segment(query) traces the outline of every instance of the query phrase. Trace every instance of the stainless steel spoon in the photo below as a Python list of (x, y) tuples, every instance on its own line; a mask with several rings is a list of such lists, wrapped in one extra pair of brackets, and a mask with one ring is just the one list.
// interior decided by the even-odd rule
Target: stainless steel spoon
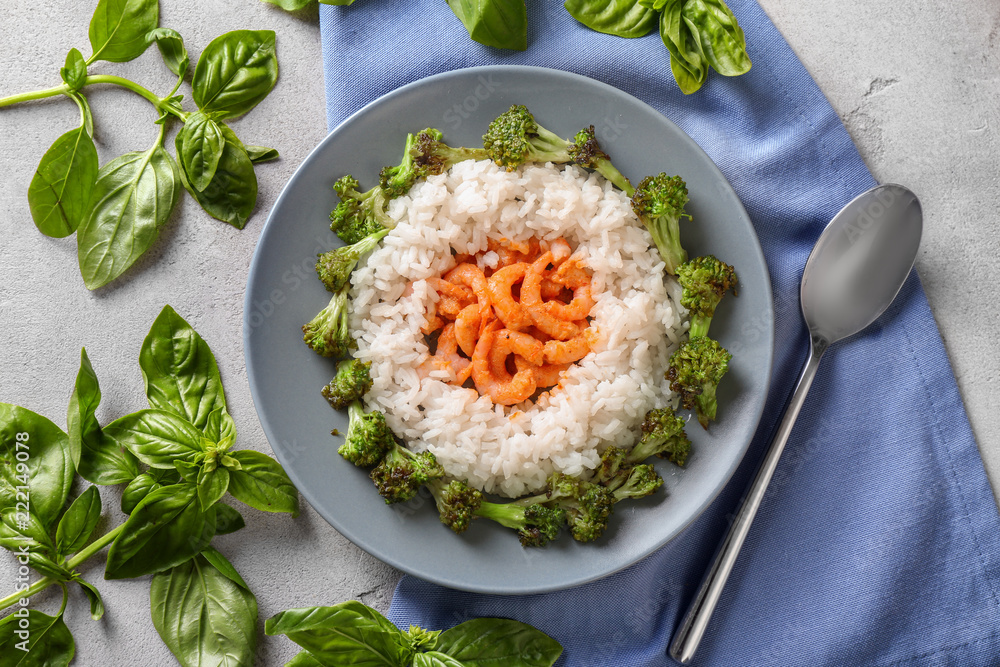
[(800, 288), (801, 310), (811, 337), (811, 350), (773, 440), (711, 565), (669, 647), (670, 656), (684, 665), (690, 662), (702, 638), (757, 511), (815, 376), (821, 357), (831, 344), (864, 329), (886, 310), (900, 290), (914, 263), (922, 231), (922, 212), (918, 199), (910, 190), (900, 185), (886, 184), (871, 189), (852, 200), (831, 220), (814, 247), (805, 265)]

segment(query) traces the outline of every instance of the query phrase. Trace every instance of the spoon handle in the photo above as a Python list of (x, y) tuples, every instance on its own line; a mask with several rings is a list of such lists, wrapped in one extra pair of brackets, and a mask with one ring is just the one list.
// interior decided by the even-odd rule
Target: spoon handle
[(721, 595), (755, 516), (762, 502), (777, 465), (815, 376), (820, 360), (828, 345), (824, 340), (814, 338), (809, 355), (773, 440), (762, 461), (759, 468), (725, 537), (721, 543), (682, 622), (676, 631), (669, 648), (670, 657), (682, 664), (688, 664), (693, 657)]

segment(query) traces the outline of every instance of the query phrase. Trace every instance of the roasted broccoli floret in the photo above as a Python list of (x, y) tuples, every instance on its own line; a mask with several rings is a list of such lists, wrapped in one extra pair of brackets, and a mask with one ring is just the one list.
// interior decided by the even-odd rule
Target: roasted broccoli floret
[(377, 465), (396, 444), (393, 434), (387, 424), (383, 413), (376, 410), (365, 413), (360, 401), (353, 401), (348, 407), (348, 429), (343, 443), (338, 449), (338, 453), (356, 466), (367, 468)]
[(327, 306), (322, 310), (308, 323), (302, 327), (304, 342), (318, 354), (325, 357), (339, 357), (346, 356), (350, 350), (356, 346), (355, 340), (351, 337), (349, 328), (350, 310), (350, 303), (348, 297), (348, 289), (346, 288), (334, 294)]
[(539, 502), (551, 507), (558, 507), (566, 512), (566, 520), (574, 539), (583, 542), (593, 541), (602, 535), (607, 527), (614, 503), (613, 493), (605, 486), (555, 472), (548, 480), (549, 488), (546, 494), (522, 502)]
[(596, 171), (630, 197), (634, 194), (635, 189), (628, 180), (611, 162), (609, 157), (600, 147), (596, 138), (594, 126), (592, 125), (576, 133), (574, 143), (569, 150), (570, 155), (577, 164)]
[(506, 527), (516, 530), (522, 546), (542, 546), (556, 538), (562, 527), (566, 525), (567, 514), (560, 506), (551, 507), (536, 503), (522, 504), (519, 500), (511, 503), (500, 503), (482, 502), (474, 515), (493, 520)]
[(654, 455), (668, 460), (679, 466), (684, 466), (691, 449), (691, 443), (684, 430), (685, 422), (670, 408), (661, 408), (648, 411), (641, 426), (642, 435), (634, 447), (628, 453), (629, 463), (638, 464)]
[(734, 268), (712, 256), (708, 255), (692, 259), (677, 267), (677, 278), (683, 289), (681, 304), (690, 311), (690, 337), (707, 336), (710, 324), (717, 306), (726, 292), (732, 289), (735, 295), (737, 278)]
[(509, 109), (491, 122), (483, 139), (485, 151), (494, 162), (510, 171), (514, 171), (525, 162), (542, 162), (565, 163), (573, 161), (570, 149), (573, 144), (540, 126), (524, 105), (514, 105)]
[(635, 499), (644, 497), (653, 493), (663, 485), (663, 480), (651, 464), (640, 464), (620, 473), (612, 491), (616, 503), (626, 499)]
[(416, 495), (421, 485), (444, 476), (444, 470), (431, 452), (416, 453), (397, 444), (391, 448), (382, 460), (371, 472), (371, 476), (387, 505), (410, 500)]
[(705, 337), (694, 337), (685, 343), (671, 356), (666, 376), (671, 382), (671, 389), (680, 394), (683, 407), (689, 409), (694, 408), (702, 426), (707, 429), (709, 422), (715, 420), (717, 409), (716, 391), (718, 384), (727, 371), (732, 355), (711, 338)]
[(355, 243), (320, 254), (315, 268), (320, 279), (329, 291), (337, 292), (349, 285), (351, 276), (361, 257), (375, 249), (380, 241), (390, 231), (383, 228), (369, 236), (363, 238)]
[(648, 176), (642, 180), (632, 196), (631, 203), (633, 210), (649, 231), (666, 266), (666, 271), (671, 274), (676, 274), (677, 267), (687, 260), (687, 254), (680, 242), (679, 222), (682, 217), (691, 218), (684, 211), (684, 207), (688, 201), (688, 194), (685, 182), (678, 176), (668, 177), (664, 172), (656, 176)]
[(427, 484), (433, 496), (438, 510), (441, 522), (457, 533), (461, 533), (468, 529), (483, 501), (482, 493), (460, 480), (454, 480), (445, 485), (442, 480), (434, 480)]
[(372, 386), (372, 379), (370, 373), (371, 362), (349, 359), (339, 363), (334, 378), (320, 391), (334, 409), (342, 409), (347, 407), (353, 402), (362, 398)]
[(412, 164), (426, 175), (434, 175), (444, 173), (454, 165), (466, 160), (481, 160), (490, 158), (486, 150), (478, 148), (451, 147), (441, 141), (443, 136), (441, 132), (433, 128), (427, 128), (418, 134), (414, 143), (408, 148)]
[(425, 177), (428, 173), (426, 167), (413, 161), (413, 149), (417, 141), (417, 136), (408, 133), (401, 163), (397, 166), (386, 166), (379, 173), (379, 184), (387, 200), (396, 198), (407, 194), (416, 181)]
[(386, 228), (390, 228), (393, 224), (385, 211), (387, 199), (381, 187), (377, 186), (363, 193), (358, 191), (359, 183), (353, 176), (347, 175), (337, 180), (333, 187), (341, 201), (330, 214), (331, 228), (346, 244), (354, 244)]

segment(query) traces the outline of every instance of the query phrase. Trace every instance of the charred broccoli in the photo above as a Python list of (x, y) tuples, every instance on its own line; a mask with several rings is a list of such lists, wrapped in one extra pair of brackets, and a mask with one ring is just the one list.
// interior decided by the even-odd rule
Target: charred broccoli
[(408, 152), (414, 168), (419, 169), (424, 176), (444, 173), (454, 165), (466, 160), (483, 160), (489, 157), (485, 149), (458, 147), (451, 147), (441, 141), (443, 136), (441, 132), (433, 128), (427, 128), (418, 134), (415, 141), (408, 145)]
[(551, 507), (532, 502), (527, 504), (516, 501), (509, 503), (500, 503), (482, 502), (475, 511), (475, 515), (492, 520), (506, 527), (516, 530), (522, 546), (542, 546), (556, 538), (562, 527), (566, 525), (567, 514), (560, 506)]
[(317, 274), (328, 290), (332, 292), (337, 292), (349, 285), (351, 276), (361, 257), (375, 249), (380, 241), (390, 231), (383, 228), (370, 235), (365, 237), (350, 245), (345, 246), (320, 254), (316, 266)]
[(444, 470), (431, 452), (416, 453), (396, 443), (387, 453), (378, 465), (372, 470), (370, 475), (387, 505), (410, 500), (416, 495), (420, 487), (430, 481), (444, 476)]
[(642, 434), (640, 439), (628, 454), (628, 460), (632, 463), (640, 463), (654, 455), (668, 460), (679, 466), (684, 466), (690, 451), (691, 443), (684, 430), (685, 422), (669, 408), (652, 409), (646, 414), (641, 428)]
[(707, 337), (694, 337), (685, 343), (671, 356), (666, 376), (671, 382), (671, 389), (680, 394), (683, 407), (687, 409), (694, 408), (702, 426), (707, 429), (709, 422), (715, 420), (717, 409), (716, 391), (718, 384), (727, 371), (731, 355), (714, 340)]
[(608, 487), (612, 492), (615, 502), (620, 502), (626, 499), (635, 499), (647, 496), (658, 490), (664, 483), (662, 477), (658, 474), (653, 466), (648, 464), (641, 464), (628, 469), (626, 474), (621, 474), (616, 478), (614, 487)]
[(679, 222), (682, 217), (691, 218), (684, 211), (684, 207), (688, 201), (688, 194), (686, 184), (679, 176), (669, 177), (663, 172), (656, 176), (648, 176), (642, 180), (632, 196), (631, 203), (633, 210), (649, 231), (666, 266), (666, 271), (671, 274), (675, 274), (678, 268), (687, 258), (687, 254), (680, 242)]
[(440, 480), (432, 480), (428, 486), (434, 498), (439, 514), (441, 522), (457, 533), (461, 533), (468, 529), (477, 511), (483, 503), (482, 493), (460, 480), (453, 480), (447, 484)]
[(339, 179), (333, 186), (341, 201), (330, 214), (331, 228), (346, 244), (354, 244), (393, 225), (385, 210), (387, 198), (381, 187), (377, 186), (363, 193), (358, 191), (359, 181), (352, 176), (348, 175)]
[(600, 147), (596, 138), (594, 126), (592, 125), (577, 133), (574, 139), (574, 143), (569, 150), (570, 155), (577, 164), (596, 171), (630, 197), (634, 194), (635, 189), (628, 180), (611, 162), (609, 157)]
[(325, 357), (339, 357), (346, 356), (350, 350), (356, 346), (355, 340), (351, 337), (349, 328), (350, 310), (350, 303), (348, 297), (348, 290), (346, 287), (334, 294), (327, 306), (322, 310), (308, 323), (302, 327), (305, 343), (318, 354)]
[(372, 379), (370, 373), (371, 362), (365, 362), (355, 359), (349, 359), (339, 363), (335, 377), (320, 391), (334, 409), (342, 409), (347, 407), (353, 402), (362, 398), (372, 386)]
[(397, 166), (386, 166), (379, 173), (379, 185), (387, 200), (396, 198), (407, 194), (416, 181), (425, 177), (428, 173), (425, 167), (414, 162), (414, 156), (413, 149), (417, 142), (417, 136), (408, 133), (401, 163)]
[(384, 414), (378, 410), (365, 413), (361, 401), (353, 401), (348, 407), (348, 428), (344, 443), (337, 449), (340, 455), (358, 467), (369, 468), (378, 464), (397, 443), (386, 422)]
[(731, 289), (735, 292), (737, 284), (737, 278), (734, 268), (713, 256), (709, 255), (692, 259), (677, 267), (677, 277), (683, 289), (681, 304), (690, 311), (690, 337), (707, 336), (710, 324), (717, 306), (726, 292)]

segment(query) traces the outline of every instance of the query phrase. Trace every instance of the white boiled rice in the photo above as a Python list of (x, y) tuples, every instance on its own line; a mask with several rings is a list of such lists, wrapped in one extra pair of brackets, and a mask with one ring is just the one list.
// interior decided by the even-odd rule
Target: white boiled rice
[[(576, 167), (528, 166), (509, 174), (489, 161), (468, 161), (416, 185), (408, 195), (391, 201), (389, 213), (397, 225), (353, 276), (353, 328), (358, 338), (357, 358), (372, 361), (373, 389), (365, 396), (368, 407), (384, 411), (390, 426), (415, 451), (431, 450), (448, 473), (486, 491), (513, 497), (540, 490), (551, 472), (580, 475), (595, 468), (606, 446), (632, 447), (645, 412), (675, 402), (663, 373), (682, 332), (677, 282), (664, 278), (663, 264), (645, 228), (635, 218), (626, 196), (599, 177)], [(430, 353), (421, 330), (428, 305), (438, 297), (424, 280), (454, 267), (453, 252), (471, 254), (486, 250), (487, 239), (566, 238), (592, 271), (596, 304), (590, 315), (601, 339), (591, 353), (567, 371), (559, 386), (536, 401), (505, 408), (471, 390), (431, 378), (421, 379), (417, 369)], [(496, 265), (496, 253), (485, 253), (479, 262)]]

